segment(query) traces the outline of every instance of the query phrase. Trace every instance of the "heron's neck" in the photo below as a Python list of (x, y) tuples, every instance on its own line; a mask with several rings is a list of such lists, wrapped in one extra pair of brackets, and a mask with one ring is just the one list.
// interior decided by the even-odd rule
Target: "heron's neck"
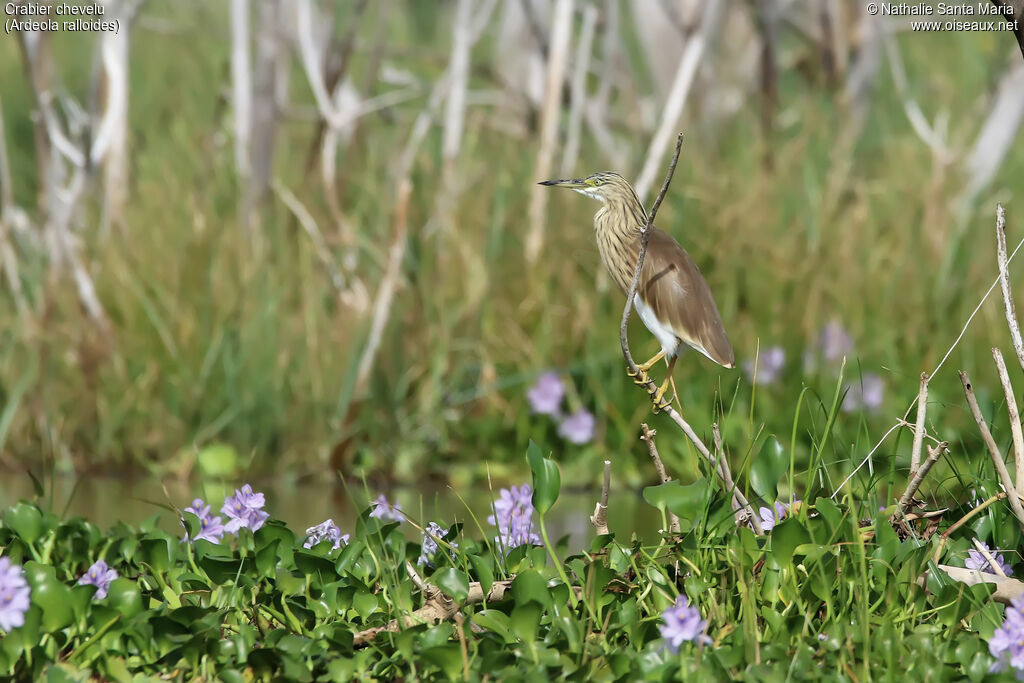
[(612, 278), (625, 294), (631, 285), (637, 256), (636, 247), (637, 239), (646, 223), (646, 215), (639, 203), (634, 206), (626, 202), (605, 202), (595, 215), (595, 233), (601, 259)]

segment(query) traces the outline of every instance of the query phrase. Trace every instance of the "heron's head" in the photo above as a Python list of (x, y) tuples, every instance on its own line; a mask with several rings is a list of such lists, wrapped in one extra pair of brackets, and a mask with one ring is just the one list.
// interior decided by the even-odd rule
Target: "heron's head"
[(599, 172), (581, 179), (565, 179), (544, 181), (538, 184), (548, 186), (569, 188), (587, 196), (598, 200), (606, 204), (610, 202), (636, 200), (636, 194), (627, 181), (619, 174), (612, 172)]

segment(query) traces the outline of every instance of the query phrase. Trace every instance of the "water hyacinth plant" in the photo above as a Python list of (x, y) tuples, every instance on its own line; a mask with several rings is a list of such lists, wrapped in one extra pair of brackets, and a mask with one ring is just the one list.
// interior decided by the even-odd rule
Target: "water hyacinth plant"
[(505, 554), (510, 549), (525, 545), (541, 545), (541, 539), (534, 530), (533, 521), (534, 508), (532, 502), (532, 489), (528, 483), (519, 487), (501, 488), (498, 499), (493, 503), (493, 514), (488, 516), (487, 522), (498, 527), (499, 535), (495, 537), (495, 543)]
[(390, 504), (384, 494), (380, 494), (375, 500), (371, 502), (372, 510), (369, 514), (369, 517), (379, 519), (383, 521), (395, 521), (400, 522), (406, 518), (397, 500), (394, 505)]
[[(417, 562), (420, 566), (435, 567), (436, 554), (440, 551), (439, 542), (442, 542), (446, 533), (445, 529), (437, 523), (432, 521), (423, 530), (422, 537), (421, 552)], [(451, 556), (455, 560), (455, 550), (459, 545), (453, 541), (447, 541), (448, 545), (452, 547)]]
[(571, 415), (566, 417), (561, 421), (558, 431), (560, 435), (571, 443), (579, 445), (586, 444), (592, 440), (595, 432), (596, 422), (594, 415), (584, 409), (581, 409)]
[(1024, 594), (1011, 600), (1006, 610), (1004, 622), (994, 633), (988, 642), (989, 653), (996, 660), (990, 669), (991, 672), (1003, 672), (1009, 669), (1014, 670), (1017, 680), (1024, 678)]
[[(221, 521), (221, 517), (212, 515), (210, 506), (206, 504), (202, 499), (196, 497), (193, 501), (191, 506), (185, 508), (185, 511), (194, 514), (198, 518), (200, 525), (200, 530), (196, 535), (196, 539), (203, 539), (213, 543), (219, 543), (222, 537), (225, 532), (225, 528)], [(187, 532), (184, 540), (189, 540)]]
[(0, 630), (8, 633), (24, 624), (25, 614), (28, 610), (30, 605), (30, 589), (24, 575), (24, 571), (22, 567), (11, 562), (8, 557), (0, 557)]
[(262, 527), (269, 515), (261, 509), (265, 506), (265, 498), (263, 493), (256, 493), (249, 484), (245, 484), (240, 489), (236, 489), (235, 494), (225, 500), (221, 510), (229, 519), (224, 528), (226, 532), (234, 533), (243, 527), (255, 531)]
[[(975, 548), (971, 548), (968, 552), (968, 556), (964, 562), (965, 568), (987, 573), (994, 574), (998, 573), (984, 554)], [(1004, 561), (1001, 549), (990, 549), (987, 544), (980, 542), (980, 544), (984, 549), (992, 558), (1002, 571), (1003, 575), (1008, 576), (1012, 576), (1012, 570), (1009, 564)]]
[(306, 539), (303, 545), (306, 549), (311, 548), (324, 541), (330, 541), (332, 544), (332, 550), (337, 550), (344, 544), (348, 545), (350, 538), (350, 534), (342, 534), (340, 528), (329, 518), (320, 524), (306, 529)]
[(553, 372), (546, 372), (540, 376), (534, 385), (528, 390), (527, 395), (532, 413), (557, 417), (560, 413), (560, 407), (565, 393), (565, 389), (557, 373)]
[(548, 372), (541, 375), (536, 382), (526, 393), (532, 413), (550, 416), (558, 422), (558, 434), (571, 443), (581, 445), (588, 443), (593, 439), (597, 420), (593, 414), (582, 408), (567, 416), (562, 414), (561, 403), (567, 391), (557, 373)]
[(92, 585), (97, 587), (97, 591), (94, 595), (94, 599), (106, 599), (111, 582), (118, 578), (117, 571), (109, 567), (105, 561), (101, 560), (97, 560), (78, 580), (78, 585)]
[(681, 594), (675, 598), (673, 605), (665, 609), (662, 615), (663, 624), (659, 625), (659, 630), (668, 650), (675, 654), (679, 653), (682, 642), (695, 642), (701, 644), (711, 644), (711, 639), (704, 633), (709, 623), (702, 618), (698, 609), (690, 605), (686, 596)]

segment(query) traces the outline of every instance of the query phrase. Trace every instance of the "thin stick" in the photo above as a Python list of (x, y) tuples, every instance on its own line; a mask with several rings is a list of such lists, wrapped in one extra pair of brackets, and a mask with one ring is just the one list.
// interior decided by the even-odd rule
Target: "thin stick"
[[(938, 363), (929, 374), (933, 378), (939, 372), (965, 335), (973, 320), (999, 283), (998, 275), (981, 299), (968, 317), (956, 338)], [(859, 471), (865, 465), (870, 461), (873, 455), (887, 438), (895, 431), (902, 426), (902, 422), (898, 422), (879, 439), (868, 453), (846, 478), (837, 487), (830, 497), (834, 499), (845, 486)], [(1014, 259), (1017, 253), (1024, 245), (1023, 237), (1009, 256), (1010, 262)], [(902, 418), (906, 420), (914, 406), (913, 400)]]
[[(658, 452), (654, 439), (657, 432), (649, 428), (646, 423), (641, 423), (642, 434), (641, 439), (645, 441), (647, 445), (649, 453), (661, 483), (666, 483), (671, 481)], [(669, 511), (670, 529), (670, 533), (679, 533), (680, 529), (680, 523), (678, 518), (673, 512)]]
[[(997, 204), (996, 216), (997, 258), (1000, 284), (1003, 296), (1004, 308), (1012, 343), (1022, 369), (1024, 369), (1024, 345), (1015, 311), (1015, 307), (1011, 292), (1008, 271), (1008, 262), (1005, 224), (1006, 220), (1004, 206)], [(1018, 471), (1018, 482), (1021, 482), (1021, 475)]]
[(595, 527), (595, 531), (597, 535), (607, 535), (610, 533), (607, 525), (607, 515), (610, 487), (610, 478), (611, 460), (604, 460), (604, 467), (602, 491), (600, 501), (596, 504), (594, 514), (589, 518)]
[(972, 541), (976, 549), (984, 558), (989, 565), (993, 569), (993, 573), (1005, 578), (1006, 576), (1005, 572), (987, 548), (976, 538), (972, 539)]
[[(640, 276), (647, 251), (650, 231), (657, 213), (670, 185), (679, 157), (684, 136), (680, 133), (677, 139), (675, 150), (663, 184), (653, 204), (641, 233), (641, 244), (633, 278), (627, 297), (620, 324), (620, 346), (630, 372), (634, 375), (639, 375), (639, 370), (629, 349), (627, 332), (629, 319), (638, 287)], [(713, 471), (721, 478), (721, 473), (716, 466), (716, 461), (707, 447), (685, 419), (669, 404), (662, 409), (663, 413), (671, 419), (684, 433), (701, 455), (710, 465)], [(738, 489), (732, 488), (750, 518), (754, 518), (754, 512), (743, 494)], [(657, 389), (657, 385), (649, 378), (644, 388), (652, 395)]]
[(914, 436), (912, 446), (910, 473), (912, 480), (919, 470), (923, 438), (925, 431), (925, 426), (927, 402), (929, 376), (927, 372), (922, 372), (920, 380), (920, 387), (917, 408), (917, 415), (914, 430)]
[(992, 353), (1002, 385), (1007, 404), (1007, 409), (1010, 423), (1016, 469), (1015, 481), (1017, 485), (1024, 480), (1024, 434), (1022, 430), (1019, 411), (1013, 389), (1001, 351), (997, 348), (993, 348)]
[(923, 464), (915, 471), (910, 482), (898, 503), (898, 511), (894, 518), (904, 513), (913, 496), (920, 487), (931, 468), (937, 461), (942, 453), (946, 451), (947, 442), (941, 442), (934, 447), (930, 448), (928, 457)]
[(723, 443), (717, 421), (713, 426), (713, 436), (716, 450), (718, 466), (717, 472), (725, 484), (727, 491), (731, 494), (733, 510), (737, 512), (735, 516), (737, 524), (749, 523), (757, 535), (764, 535), (764, 530), (761, 520), (758, 515), (753, 514), (753, 510), (749, 506), (736, 487), (726, 458)]
[(1011, 507), (1021, 526), (1024, 530), (1024, 508), (1021, 503), (1016, 489), (997, 446), (986, 423), (976, 399), (968, 374), (961, 370), (960, 376), (968, 403), (971, 411), (979, 428), (981, 435), (992, 458), (1001, 482), (1007, 494)]

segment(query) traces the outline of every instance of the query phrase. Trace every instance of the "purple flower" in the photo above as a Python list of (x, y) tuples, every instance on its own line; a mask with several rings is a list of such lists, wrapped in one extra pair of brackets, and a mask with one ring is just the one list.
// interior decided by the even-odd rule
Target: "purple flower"
[(785, 350), (778, 345), (767, 349), (757, 357), (755, 367), (755, 359), (749, 359), (743, 362), (744, 371), (749, 381), (754, 382), (755, 376), (759, 384), (771, 384), (778, 380), (785, 365)]
[(884, 382), (881, 377), (874, 373), (864, 373), (860, 381), (848, 386), (848, 390), (841, 407), (844, 412), (853, 412), (863, 409), (869, 412), (877, 412), (884, 400)]
[(555, 416), (559, 415), (559, 408), (565, 393), (565, 388), (556, 372), (548, 372), (541, 375), (536, 382), (527, 392), (527, 397), (530, 403), (532, 412), (536, 414), (545, 414)]
[(690, 606), (686, 596), (681, 594), (676, 599), (673, 605), (666, 609), (662, 616), (665, 623), (659, 626), (660, 633), (671, 652), (678, 653), (682, 643), (686, 641), (708, 644), (712, 641), (704, 632), (707, 626), (707, 621), (702, 619), (699, 611), (694, 607)]
[(350, 538), (350, 534), (342, 534), (339, 527), (329, 518), (317, 526), (311, 527), (306, 530), (307, 539), (304, 543), (304, 548), (311, 548), (324, 541), (332, 541), (332, 550), (336, 550), (343, 544), (348, 545)]
[(28, 611), (30, 603), (30, 589), (24, 576), (24, 571), (20, 565), (12, 564), (9, 558), (0, 556), (0, 629), (7, 633), (24, 624), (24, 615)]
[(853, 339), (839, 321), (833, 319), (823, 327), (818, 340), (818, 348), (825, 361), (829, 363), (837, 363), (844, 357), (851, 355), (853, 351)]
[(371, 504), (374, 509), (370, 512), (369, 517), (380, 519), (386, 521), (403, 521), (405, 517), (400, 505), (397, 501), (394, 505), (390, 504), (384, 494), (380, 494)]
[(263, 493), (254, 493), (250, 484), (244, 484), (241, 489), (236, 489), (234, 496), (226, 498), (221, 510), (230, 520), (224, 527), (225, 532), (236, 533), (240, 528), (245, 527), (255, 531), (262, 527), (269, 515), (262, 510), (265, 500)]
[[(439, 549), (438, 541), (443, 540), (446, 532), (440, 525), (435, 522), (430, 522), (423, 531), (423, 536), (420, 556), (417, 561), (418, 564), (433, 567), (435, 555)], [(459, 547), (454, 541), (448, 541), (448, 543), (453, 549)], [(454, 561), (455, 555), (452, 551), (451, 556)]]
[(1018, 680), (1024, 673), (1024, 596), (1019, 596), (1012, 600), (1006, 610), (1005, 622), (995, 631), (992, 637), (988, 642), (990, 654), (997, 660), (989, 671), (994, 672), (1004, 672), (1008, 666), (1016, 670)]
[[(968, 557), (965, 561), (965, 567), (972, 570), (993, 574), (997, 574), (990, 563), (980, 551), (972, 548), (968, 552)], [(1012, 576), (1012, 571), (1009, 564), (1005, 562), (1000, 549), (990, 549), (987, 544), (981, 542), (981, 545), (992, 557), (1002, 570), (1006, 576)]]
[(786, 518), (792, 505), (800, 502), (799, 499), (793, 498), (791, 504), (785, 504), (780, 501), (774, 503), (772, 508), (762, 507), (759, 508), (759, 515), (761, 518), (762, 527), (765, 532), (772, 530), (777, 523)]
[(559, 427), (559, 434), (568, 441), (575, 444), (584, 444), (589, 442), (593, 438), (594, 434), (596, 421), (594, 416), (584, 409), (580, 409), (579, 411), (563, 419)]
[(118, 573), (113, 569), (108, 567), (107, 563), (102, 560), (97, 560), (79, 579), (77, 583), (80, 585), (92, 585), (98, 587), (93, 599), (102, 599), (107, 596), (110, 585), (112, 581), (118, 578)]
[[(213, 516), (209, 505), (206, 505), (202, 499), (198, 498), (193, 500), (192, 505), (184, 510), (196, 515), (200, 523), (200, 531), (196, 534), (196, 539), (203, 539), (215, 543), (219, 543), (225, 531), (224, 525), (222, 524), (220, 516)], [(187, 532), (184, 540), (190, 540)]]
[(540, 545), (542, 541), (532, 528), (532, 517), (534, 510), (532, 503), (532, 492), (529, 483), (519, 487), (513, 486), (509, 489), (501, 488), (499, 497), (494, 503), (492, 515), (488, 516), (487, 522), (498, 527), (499, 535), (495, 539), (495, 544), (505, 552), (512, 548), (527, 544)]

